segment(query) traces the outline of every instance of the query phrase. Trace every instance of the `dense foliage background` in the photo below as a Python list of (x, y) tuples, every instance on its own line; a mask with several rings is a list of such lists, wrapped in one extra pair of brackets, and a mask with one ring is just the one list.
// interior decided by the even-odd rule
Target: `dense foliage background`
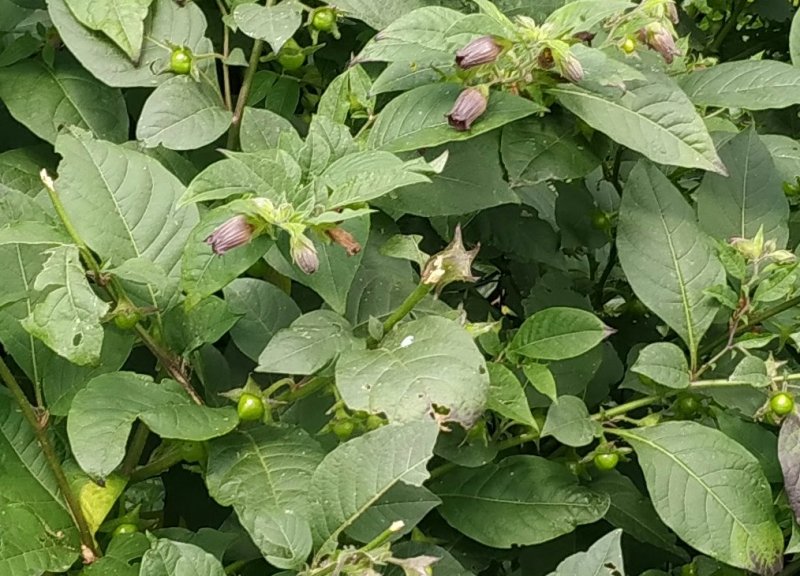
[(800, 119), (800, 18), (787, 0), (338, 0), (329, 4), (291, 0), (0, 0), (0, 533), (0, 574), (106, 576), (285, 575), (732, 576), (800, 575), (800, 419), (793, 399), (800, 379)]

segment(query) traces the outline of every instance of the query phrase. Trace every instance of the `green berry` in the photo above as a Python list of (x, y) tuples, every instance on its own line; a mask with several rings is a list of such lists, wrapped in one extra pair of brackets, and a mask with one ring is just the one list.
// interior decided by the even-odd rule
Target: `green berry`
[(329, 7), (323, 7), (315, 10), (312, 15), (311, 23), (312, 27), (319, 31), (330, 32), (332, 31), (336, 23), (336, 14), (335, 10)]
[(635, 51), (636, 47), (636, 42), (631, 38), (627, 38), (621, 45), (622, 50), (627, 54), (631, 54)]
[(595, 455), (593, 461), (596, 468), (602, 471), (609, 471), (615, 469), (619, 461), (619, 456), (615, 451), (610, 453), (599, 453)]
[(596, 229), (602, 231), (608, 231), (611, 227), (611, 220), (608, 215), (602, 211), (598, 210), (592, 213), (592, 226)]
[(789, 394), (785, 392), (781, 392), (774, 395), (770, 400), (770, 407), (773, 413), (779, 416), (784, 416), (790, 413), (794, 410), (795, 403), (793, 397)]
[(285, 70), (292, 71), (299, 69), (305, 63), (305, 55), (300, 47), (295, 40), (290, 38), (284, 45), (279, 52), (278, 57), (278, 61)]
[(118, 536), (128, 534), (132, 534), (138, 532), (138, 526), (132, 523), (122, 523), (115, 527), (112, 533), (113, 536)]
[(344, 420), (338, 420), (333, 423), (331, 427), (332, 432), (342, 441), (348, 440), (353, 434), (355, 430), (355, 425), (349, 418)]
[(124, 305), (120, 304), (116, 309), (113, 316), (115, 325), (122, 330), (129, 330), (134, 328), (141, 319), (142, 317), (138, 310), (134, 307), (130, 305)]
[(701, 404), (698, 399), (692, 396), (683, 396), (676, 402), (676, 412), (680, 415), (686, 417), (694, 416), (701, 409)]
[(262, 419), (264, 414), (264, 406), (260, 397), (249, 393), (243, 393), (239, 399), (237, 407), (238, 414), (240, 421), (257, 421)]
[(174, 48), (171, 54), (170, 61), (170, 69), (173, 73), (183, 75), (190, 73), (192, 66), (193, 57), (190, 49), (184, 47)]
[(372, 414), (367, 417), (366, 422), (366, 426), (367, 430), (371, 431), (376, 429), (380, 427), (384, 424), (384, 420), (380, 416)]
[(201, 442), (191, 441), (186, 441), (181, 444), (181, 454), (184, 460), (191, 463), (200, 461), (205, 459), (206, 453), (205, 445)]

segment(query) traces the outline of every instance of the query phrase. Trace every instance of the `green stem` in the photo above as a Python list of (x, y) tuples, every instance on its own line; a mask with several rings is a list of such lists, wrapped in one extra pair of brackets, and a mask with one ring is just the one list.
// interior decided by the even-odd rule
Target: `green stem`
[(739, 17), (743, 11), (747, 4), (747, 2), (741, 1), (737, 4), (735, 3), (732, 9), (731, 16), (726, 22), (717, 35), (709, 47), (710, 51), (717, 53), (722, 45), (725, 39), (736, 27)]
[(175, 452), (138, 468), (130, 476), (130, 483), (133, 484), (146, 480), (152, 477), (157, 476), (179, 463), (183, 461), (183, 455), (178, 451)]
[(192, 385), (190, 381), (179, 366), (177, 366), (175, 358), (167, 351), (163, 349), (153, 338), (150, 334), (140, 323), (134, 328), (142, 341), (174, 380), (179, 383), (197, 405), (203, 405), (204, 402)]
[(237, 572), (252, 560), (244, 559), (243, 560), (239, 560), (232, 563), (224, 568), (225, 575), (233, 575), (237, 573)]
[[(416, 306), (431, 290), (434, 287), (420, 282), (415, 289), (404, 301), (383, 323), (382, 330), (384, 335), (389, 333), (395, 326), (398, 323), (413, 310)], [(377, 341), (371, 338), (369, 343), (372, 347), (377, 344)]]
[(70, 486), (49, 436), (37, 417), (24, 392), (4, 360), (0, 357), (0, 377), (5, 383), (17, 402), (24, 417), (33, 430), (43, 455), (55, 478), (57, 484), (78, 529), (82, 546), (96, 558), (102, 554), (96, 544), (79, 502)]
[[(223, 84), (223, 88), (225, 105), (227, 110), (232, 110), (232, 100), (230, 80), (230, 72), (229, 67), (226, 62), (222, 61)], [(229, 55), (230, 33), (227, 24), (223, 23), (223, 55), (226, 61)], [(227, 16), (228, 14), (227, 10), (222, 0), (217, 0), (218, 7), (223, 16)]]
[(259, 62), (265, 43), (261, 40), (255, 40), (253, 45), (244, 79), (238, 96), (228, 137), (227, 148), (231, 150), (238, 148), (239, 144), (239, 136), (242, 117), (258, 66)]
[(661, 401), (663, 399), (658, 396), (647, 396), (615, 407), (607, 410), (603, 410), (591, 416), (591, 419), (597, 421), (602, 421), (609, 420), (616, 417), (625, 415), (629, 412), (637, 409), (653, 405)]
[(149, 434), (149, 430), (143, 422), (139, 422), (135, 431), (134, 435), (122, 466), (122, 474), (126, 476), (130, 476), (138, 464), (145, 447)]

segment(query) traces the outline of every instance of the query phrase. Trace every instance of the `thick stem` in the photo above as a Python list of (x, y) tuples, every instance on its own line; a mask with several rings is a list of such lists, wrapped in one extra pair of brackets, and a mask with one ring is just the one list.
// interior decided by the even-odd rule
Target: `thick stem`
[(179, 463), (183, 461), (183, 456), (178, 451), (165, 457), (149, 463), (135, 470), (130, 476), (130, 482), (133, 484), (143, 481), (155, 476), (159, 475)]
[[(395, 326), (398, 323), (410, 313), (416, 306), (431, 290), (434, 286), (420, 283), (415, 289), (404, 301), (383, 323), (382, 330), (384, 335), (389, 333)], [(370, 338), (370, 343), (373, 347), (378, 342)]]
[(177, 381), (197, 405), (202, 405), (205, 403), (195, 390), (187, 376), (179, 366), (177, 366), (175, 358), (161, 347), (141, 324), (137, 324), (136, 331), (143, 342), (158, 360), (163, 367), (175, 381)]
[(655, 396), (648, 396), (643, 398), (642, 398), (625, 403), (610, 409), (604, 410), (592, 415), (591, 418), (596, 421), (603, 421), (627, 414), (628, 412), (655, 404), (661, 401), (661, 397)]
[(149, 434), (149, 430), (144, 423), (139, 422), (134, 433), (134, 436), (122, 465), (122, 474), (126, 476), (130, 476), (138, 464), (145, 447)]
[(239, 144), (239, 136), (242, 117), (258, 66), (259, 62), (264, 46), (264, 42), (256, 39), (253, 45), (244, 79), (237, 100), (230, 129), (228, 135), (227, 148), (232, 150), (238, 148)]
[(731, 16), (725, 23), (709, 47), (709, 50), (713, 52), (718, 52), (725, 39), (736, 27), (740, 16), (747, 4), (747, 2), (741, 1), (737, 3), (735, 2), (731, 12)]
[[(232, 100), (230, 80), (230, 73), (229, 66), (223, 60), (222, 64), (223, 84), (223, 88), (225, 105), (227, 110), (232, 110)], [(227, 24), (223, 23), (223, 57), (227, 60), (230, 50), (230, 32)], [(222, 0), (217, 0), (217, 4), (220, 11), (223, 16), (228, 16), (227, 10)]]
[(94, 557), (100, 557), (100, 551), (97, 547), (90, 529), (77, 498), (72, 491), (55, 450), (46, 431), (41, 424), (21, 387), (2, 358), (0, 358), (0, 377), (5, 383), (11, 392), (20, 408), (24, 417), (33, 430), (43, 455), (55, 478), (57, 484), (78, 529), (82, 546), (89, 550)]

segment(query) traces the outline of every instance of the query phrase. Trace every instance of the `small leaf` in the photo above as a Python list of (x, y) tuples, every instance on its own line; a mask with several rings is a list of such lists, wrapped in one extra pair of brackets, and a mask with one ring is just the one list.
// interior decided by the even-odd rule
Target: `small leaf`
[(393, 0), (392, 3), (381, 6), (376, 5), (372, 0), (337, 0), (332, 3), (339, 9), (343, 11), (347, 14), (355, 18), (363, 21), (376, 30), (381, 30), (390, 24), (399, 17), (410, 12), (416, 8), (424, 5), (421, 0)]
[(91, 29), (100, 31), (113, 40), (128, 56), (134, 62), (138, 60), (141, 52), (144, 32), (144, 21), (148, 13), (148, 9), (153, 0), (96, 0), (89, 2), (81, 0), (67, 0), (66, 2), (74, 16), (85, 26)]
[(551, 360), (561, 360), (578, 356), (600, 344), (612, 332), (595, 315), (580, 309), (561, 307), (551, 307), (536, 313), (525, 321), (508, 347), (508, 353), (534, 359)]
[(363, 543), (368, 543), (388, 529), (393, 523), (399, 520), (404, 522), (403, 530), (396, 531), (391, 539), (395, 540), (408, 533), (433, 509), (441, 503), (440, 499), (426, 488), (421, 486), (414, 486), (400, 482), (392, 488), (381, 498), (367, 509), (345, 532), (347, 536)]
[(143, 556), (140, 569), (139, 576), (188, 576), (192, 574), (207, 576), (226, 576), (222, 563), (213, 556), (197, 546), (165, 539), (154, 539), (151, 547)]
[(155, 147), (160, 145), (173, 150), (193, 150), (213, 142), (228, 130), (232, 119), (231, 113), (225, 109), (217, 91), (205, 82), (198, 82), (188, 76), (176, 76), (161, 85), (152, 92), (145, 103), (138, 121), (136, 135), (148, 147)]
[(778, 455), (783, 475), (784, 484), (788, 499), (796, 521), (800, 521), (800, 417), (794, 410), (784, 421), (781, 427), (778, 442)]
[[(487, 408), (499, 415), (515, 422), (529, 426), (536, 429), (537, 425), (531, 413), (523, 387), (513, 372), (501, 364), (490, 362), (487, 366), (490, 378), (490, 384)], [(555, 388), (555, 382), (552, 387)]]
[(608, 574), (608, 576), (625, 576), (622, 554), (621, 543), (622, 530), (615, 530), (594, 543), (586, 552), (579, 552), (562, 561), (554, 571), (548, 576), (596, 576)]
[(523, 372), (530, 383), (537, 391), (548, 398), (554, 403), (558, 403), (558, 393), (555, 380), (553, 374), (547, 366), (540, 364), (527, 364), (523, 366)]
[(279, 52), (287, 40), (293, 36), (301, 24), (302, 6), (293, 0), (287, 0), (275, 6), (262, 6), (250, 3), (241, 3), (236, 6), (233, 12), (234, 20), (243, 33), (253, 38), (266, 41), (275, 53)]
[(581, 447), (590, 444), (601, 432), (600, 424), (590, 418), (588, 410), (582, 399), (572, 396), (560, 396), (557, 403), (552, 404), (548, 410), (547, 417), (541, 433), (542, 437), (552, 436), (565, 445), (575, 447)]
[(666, 342), (647, 344), (641, 351), (630, 371), (647, 377), (659, 384), (670, 388), (679, 389), (687, 388), (690, 384), (690, 372), (684, 352), (676, 345)]
[(761, 359), (754, 356), (746, 356), (737, 364), (728, 380), (733, 384), (743, 384), (752, 386), (756, 388), (763, 388), (772, 384), (772, 379), (769, 377), (766, 363)]
[(449, 524), (469, 537), (483, 544), (497, 548), (510, 548), (515, 545), (533, 545), (548, 541), (573, 531), (577, 526), (595, 522), (603, 517), (609, 505), (608, 496), (598, 494), (578, 485), (577, 478), (562, 464), (534, 456), (511, 456), (497, 463), (474, 469), (459, 468), (435, 481), (430, 488), (444, 501), (438, 510)]

